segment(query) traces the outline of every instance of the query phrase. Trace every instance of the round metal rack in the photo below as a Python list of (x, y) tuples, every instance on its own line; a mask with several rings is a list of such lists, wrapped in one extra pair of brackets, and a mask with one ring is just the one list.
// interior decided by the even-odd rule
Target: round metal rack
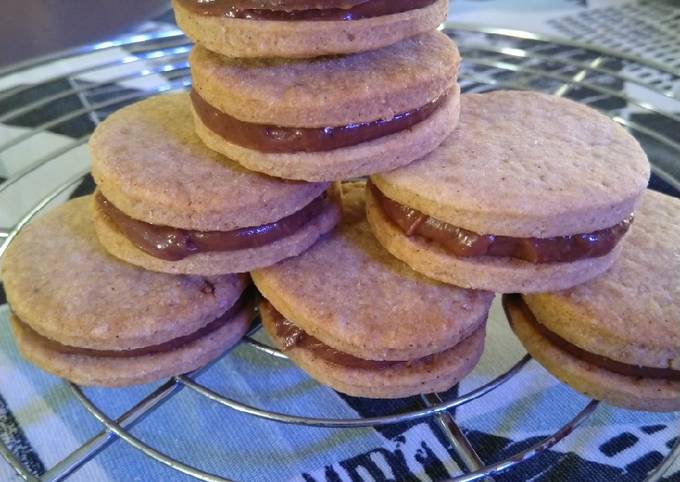
[[(459, 80), (464, 92), (484, 92), (501, 88), (538, 90), (572, 98), (597, 108), (630, 130), (643, 144), (653, 164), (653, 185), (680, 196), (680, 92), (674, 90), (680, 74), (663, 64), (633, 55), (566, 40), (549, 38), (528, 33), (447, 23), (442, 29), (457, 41), (464, 59)], [(0, 93), (0, 103), (9, 99), (27, 99), (0, 115), (0, 123), (37, 115), (40, 121), (29, 131), (21, 133), (0, 145), (0, 169), (5, 154), (18, 145), (34, 141), (39, 134), (72, 123), (84, 123), (83, 132), (55, 150), (26, 159), (0, 182), (0, 201), (14, 190), (36, 188), (26, 181), (39, 169), (64, 158), (86, 143), (92, 128), (114, 110), (131, 102), (166, 91), (186, 89), (191, 83), (187, 60), (190, 45), (181, 32), (171, 29), (126, 37), (50, 56), (0, 71), (0, 79), (26, 72), (57, 60), (94, 58), (36, 84), (25, 84)], [(334, 419), (275, 412), (249, 405), (212, 390), (197, 381), (197, 375), (211, 368), (170, 379), (114, 421), (108, 417), (77, 385), (69, 384), (73, 394), (103, 426), (102, 431), (37, 478), (0, 442), (0, 453), (21, 477), (28, 481), (54, 481), (66, 479), (117, 440), (121, 440), (155, 460), (185, 474), (207, 481), (226, 481), (226, 477), (208, 473), (167, 455), (131, 434), (130, 429), (181, 391), (190, 390), (225, 408), (279, 423), (343, 429), (383, 425), (432, 417), (463, 463), (464, 474), (454, 479), (459, 481), (486, 480), (548, 449), (570, 434), (598, 408), (599, 402), (591, 401), (575, 412), (566, 424), (536, 444), (500, 462), (488, 464), (482, 461), (449, 410), (484, 397), (493, 398), (495, 389), (522, 370), (531, 359), (528, 355), (491, 381), (454, 399), (447, 399), (438, 394), (422, 395), (422, 408), (414, 411), (370, 418)], [(64, 199), (88, 176), (87, 168), (74, 170), (69, 177), (48, 192), (35, 192), (36, 202), (18, 215), (12, 226), (0, 230), (0, 257), (14, 236), (37, 214), (47, 206)], [(679, 437), (671, 450), (656, 468), (649, 473), (646, 480), (657, 481), (680, 454)], [(251, 337), (260, 328), (258, 323), (242, 343), (269, 356), (285, 358), (285, 354)], [(51, 116), (50, 106), (77, 98), (81, 107)], [(161, 78), (162, 82), (147, 88), (130, 88), (127, 83), (149, 77)], [(59, 86), (38, 97), (27, 95), (36, 89), (50, 85)], [(117, 56), (102, 55), (113, 51), (125, 53)]]

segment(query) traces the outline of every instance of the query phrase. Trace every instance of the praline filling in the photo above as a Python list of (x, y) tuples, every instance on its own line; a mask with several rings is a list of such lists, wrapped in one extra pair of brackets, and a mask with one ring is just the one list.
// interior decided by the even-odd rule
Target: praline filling
[(427, 7), (433, 4), (438, 0), (261, 0), (177, 0), (182, 7), (195, 13), (205, 16), (216, 16), (228, 18), (255, 20), (288, 21), (350, 21), (389, 15)]
[(614, 373), (630, 377), (676, 381), (680, 381), (680, 371), (669, 368), (648, 367), (623, 363), (585, 350), (571, 343), (539, 322), (520, 294), (503, 295), (503, 306), (510, 324), (513, 324), (512, 308), (517, 309), (528, 323), (543, 337), (548, 340), (551, 344), (578, 359)]
[(437, 354), (411, 361), (388, 361), (366, 360), (338, 350), (326, 345), (316, 338), (303, 331), (280, 313), (266, 300), (262, 300), (261, 305), (270, 315), (273, 319), (275, 333), (281, 344), (284, 352), (295, 348), (299, 348), (311, 351), (319, 358), (332, 363), (350, 368), (380, 370), (393, 367), (408, 366), (417, 363), (433, 364)]
[(245, 122), (237, 119), (213, 107), (194, 90), (191, 90), (191, 99), (196, 114), (208, 129), (230, 143), (260, 152), (269, 153), (322, 152), (356, 145), (377, 139), (406, 130), (425, 120), (444, 104), (448, 96), (444, 94), (419, 108), (398, 114), (390, 119), (331, 127), (309, 128), (286, 127)]
[(170, 261), (178, 261), (191, 255), (203, 252), (222, 252), (261, 247), (277, 241), (295, 233), (324, 210), (328, 201), (325, 193), (315, 199), (302, 209), (282, 219), (268, 224), (229, 231), (198, 231), (151, 224), (134, 219), (121, 211), (108, 200), (98, 191), (94, 197), (98, 208), (117, 228), (120, 232), (138, 248), (154, 257)]
[(225, 313), (193, 333), (159, 344), (141, 348), (125, 350), (99, 350), (65, 345), (39, 334), (15, 315), (13, 316), (21, 325), (23, 330), (29, 333), (32, 337), (37, 338), (50, 350), (65, 354), (113, 358), (127, 358), (159, 354), (177, 350), (215, 332), (233, 321), (238, 313), (250, 303), (254, 303), (255, 291), (249, 287)]
[(515, 258), (533, 263), (570, 262), (582, 259), (599, 257), (610, 253), (627, 232), (633, 220), (632, 214), (617, 225), (595, 232), (545, 238), (519, 238), (476, 233), (438, 220), (419, 211), (399, 203), (385, 196), (374, 184), (370, 184), (371, 193), (382, 211), (390, 221), (408, 236), (419, 236), (440, 245), (455, 256), (464, 257), (478, 257), (482, 256)]

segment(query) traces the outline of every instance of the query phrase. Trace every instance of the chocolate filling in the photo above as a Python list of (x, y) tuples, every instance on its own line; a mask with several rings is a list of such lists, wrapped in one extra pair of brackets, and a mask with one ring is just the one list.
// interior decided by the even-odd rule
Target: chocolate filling
[(419, 236), (435, 242), (457, 257), (476, 257), (483, 256), (516, 258), (533, 263), (569, 262), (603, 256), (611, 252), (628, 230), (633, 220), (633, 214), (620, 223), (609, 228), (589, 233), (546, 238), (518, 238), (475, 233), (438, 220), (414, 209), (387, 198), (375, 185), (371, 184), (370, 189), (382, 211), (398, 228), (408, 236)]
[(314, 337), (305, 332), (288, 320), (271, 305), (268, 301), (263, 300), (274, 319), (276, 336), (281, 340), (283, 352), (296, 348), (306, 349), (314, 352), (315, 355), (326, 361), (351, 368), (379, 370), (397, 366), (402, 366), (410, 365), (417, 362), (422, 362), (430, 364), (434, 362), (435, 355), (431, 355), (417, 360), (409, 361), (387, 361), (365, 360), (340, 351), (326, 345)]
[(177, 350), (218, 330), (233, 320), (235, 316), (253, 297), (254, 290), (248, 288), (230, 309), (213, 321), (191, 334), (176, 338), (164, 343), (142, 348), (127, 350), (100, 350), (64, 345), (41, 335), (34, 330), (27, 324), (15, 317), (22, 325), (23, 329), (27, 331), (31, 336), (39, 338), (48, 349), (59, 353), (97, 357), (120, 358), (127, 358), (158, 354)]
[(182, 7), (200, 15), (255, 20), (288, 21), (350, 21), (389, 15), (427, 7), (433, 4), (438, 0), (328, 0), (323, 1), (315, 0), (281, 0), (275, 1), (245, 0), (178, 0)]
[(581, 360), (606, 370), (629, 377), (666, 380), (673, 381), (680, 381), (680, 371), (668, 368), (648, 367), (626, 364), (585, 350), (571, 343), (549, 329), (539, 322), (520, 294), (503, 295), (503, 306), (511, 326), (513, 322), (510, 311), (511, 307), (518, 308), (527, 321), (546, 339), (554, 346)]
[(150, 224), (132, 218), (118, 209), (98, 191), (95, 196), (95, 201), (100, 209), (125, 237), (141, 250), (154, 257), (171, 261), (178, 261), (190, 255), (202, 252), (222, 252), (261, 247), (286, 237), (296, 232), (312, 219), (321, 213), (327, 201), (325, 192), (301, 210), (275, 222), (259, 226), (243, 228), (231, 231), (196, 231)]
[(379, 120), (336, 127), (309, 128), (284, 127), (251, 123), (239, 120), (214, 108), (203, 99), (196, 91), (192, 89), (191, 96), (193, 106), (199, 118), (214, 133), (231, 143), (260, 152), (271, 153), (322, 152), (357, 145), (406, 130), (425, 120), (443, 105), (448, 96), (445, 94), (417, 109), (398, 114), (388, 120)]

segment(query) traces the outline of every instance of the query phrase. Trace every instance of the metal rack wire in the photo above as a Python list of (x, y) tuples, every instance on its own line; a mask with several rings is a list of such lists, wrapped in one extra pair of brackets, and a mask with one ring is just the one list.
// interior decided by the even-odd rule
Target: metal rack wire
[[(459, 81), (465, 92), (482, 92), (500, 88), (533, 89), (571, 97), (599, 109), (630, 130), (642, 142), (651, 158), (655, 182), (680, 193), (680, 138), (680, 95), (671, 87), (680, 74), (662, 64), (636, 56), (569, 41), (553, 39), (522, 32), (452, 24), (446, 24), (444, 31), (455, 38), (464, 57)], [(454, 399), (444, 399), (438, 394), (422, 395), (422, 408), (411, 412), (368, 418), (339, 419), (315, 418), (270, 411), (263, 407), (251, 406), (211, 389), (197, 381), (197, 375), (211, 368), (170, 379), (113, 421), (78, 386), (70, 384), (72, 393), (102, 426), (102, 431), (37, 478), (0, 442), (0, 454), (26, 481), (52, 481), (65, 480), (117, 440), (121, 440), (149, 457), (178, 471), (204, 481), (227, 481), (226, 477), (208, 473), (173, 458), (131, 434), (130, 429), (183, 390), (189, 390), (226, 408), (278, 423), (342, 429), (376, 426), (432, 417), (463, 463), (465, 473), (455, 479), (461, 481), (486, 480), (548, 449), (570, 434), (598, 408), (599, 402), (591, 401), (575, 413), (569, 422), (533, 446), (497, 463), (485, 465), (451, 414), (450, 409), (493, 395), (495, 389), (522, 370), (530, 360), (528, 354), (508, 370), (486, 384)], [(178, 30), (136, 35), (65, 52), (0, 71), (0, 77), (25, 71), (56, 60), (124, 48), (127, 54), (53, 76), (42, 84), (67, 80), (65, 88), (21, 105), (0, 115), (0, 123), (37, 112), (53, 103), (77, 96), (85, 107), (52, 117), (45, 116), (36, 127), (0, 145), (0, 162), (4, 153), (21, 143), (30, 142), (40, 133), (78, 119), (89, 119), (94, 125), (118, 107), (160, 92), (188, 88), (190, 79), (186, 57), (190, 49), (187, 39)], [(20, 216), (13, 226), (0, 230), (0, 257), (14, 237), (34, 216), (51, 203), (62, 198), (76, 187), (87, 173), (84, 169), (49, 191), (37, 194), (39, 201)], [(70, 153), (87, 142), (89, 134), (85, 134), (48, 153), (26, 161), (0, 184), (0, 196), (21, 187), (21, 182), (40, 168)], [(657, 481), (680, 454), (680, 437), (663, 461), (649, 473), (646, 480)], [(257, 324), (242, 343), (269, 356), (285, 358), (283, 353), (251, 338), (258, 329)], [(163, 76), (164, 85), (131, 91), (123, 84), (149, 76)], [(0, 102), (40, 87), (36, 85), (23, 85), (0, 94)], [(105, 74), (105, 80), (83, 83), (78, 78), (96, 73)], [(667, 81), (662, 83), (638, 74), (641, 69), (655, 72)], [(671, 128), (659, 129), (658, 120), (662, 120)]]

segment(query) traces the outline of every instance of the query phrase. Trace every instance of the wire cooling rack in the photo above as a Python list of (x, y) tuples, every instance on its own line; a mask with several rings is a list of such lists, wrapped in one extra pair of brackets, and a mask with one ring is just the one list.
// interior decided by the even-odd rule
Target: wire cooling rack
[[(524, 32), (451, 24), (442, 29), (456, 39), (464, 58), (459, 81), (465, 92), (484, 92), (501, 88), (539, 90), (575, 99), (600, 110), (624, 126), (641, 141), (653, 164), (652, 186), (680, 196), (680, 93), (678, 89), (680, 72), (663, 63), (624, 53), (575, 42), (555, 39)], [(0, 256), (20, 229), (47, 206), (64, 199), (87, 175), (87, 169), (70, 169), (68, 178), (44, 191), (34, 184), (22, 184), (41, 168), (68, 157), (87, 142), (92, 128), (115, 109), (149, 95), (188, 88), (191, 81), (186, 58), (191, 46), (181, 32), (170, 29), (122, 38), (46, 57), (0, 71), (0, 80), (63, 59), (87, 59), (39, 84), (25, 84), (0, 94), (0, 102), (13, 98), (28, 98), (0, 116), (0, 122), (28, 117), (38, 117), (39, 121), (30, 131), (21, 133), (0, 145), (0, 158), (15, 146), (35, 141), (40, 134), (67, 125), (82, 130), (74, 139), (49, 152), (42, 152), (26, 159), (0, 182), (0, 196), (28, 188), (37, 200), (20, 209), (10, 227), (0, 230)], [(131, 428), (183, 390), (192, 391), (219, 405), (253, 416), (279, 423), (342, 429), (376, 426), (432, 417), (461, 460), (464, 472), (456, 481), (486, 480), (548, 449), (566, 437), (598, 409), (599, 402), (593, 400), (574, 413), (570, 421), (536, 444), (497, 463), (485, 464), (451, 414), (450, 409), (481, 399), (494, 397), (494, 390), (521, 370), (531, 360), (527, 354), (507, 371), (481, 387), (452, 399), (436, 394), (422, 395), (422, 408), (414, 411), (371, 418), (337, 419), (308, 417), (287, 413), (278, 413), (246, 404), (202, 385), (196, 379), (199, 372), (171, 378), (115, 420), (110, 418), (77, 385), (69, 384), (73, 394), (102, 426), (102, 431), (37, 478), (0, 442), (0, 453), (21, 477), (28, 481), (50, 481), (65, 480), (117, 440), (121, 440), (149, 457), (178, 471), (204, 481), (226, 481), (225, 475), (210, 474), (167, 455), (131, 434)], [(649, 481), (659, 480), (680, 454), (680, 436), (665, 458), (646, 476)], [(258, 323), (242, 343), (273, 357), (286, 358), (283, 353), (252, 338), (259, 327)], [(82, 101), (73, 110), (51, 116), (49, 106), (75, 97)], [(149, 88), (129, 88), (129, 82), (162, 76), (162, 85)], [(58, 86), (36, 98), (30, 95), (32, 90), (48, 86)], [(124, 54), (106, 55), (124, 49)]]

